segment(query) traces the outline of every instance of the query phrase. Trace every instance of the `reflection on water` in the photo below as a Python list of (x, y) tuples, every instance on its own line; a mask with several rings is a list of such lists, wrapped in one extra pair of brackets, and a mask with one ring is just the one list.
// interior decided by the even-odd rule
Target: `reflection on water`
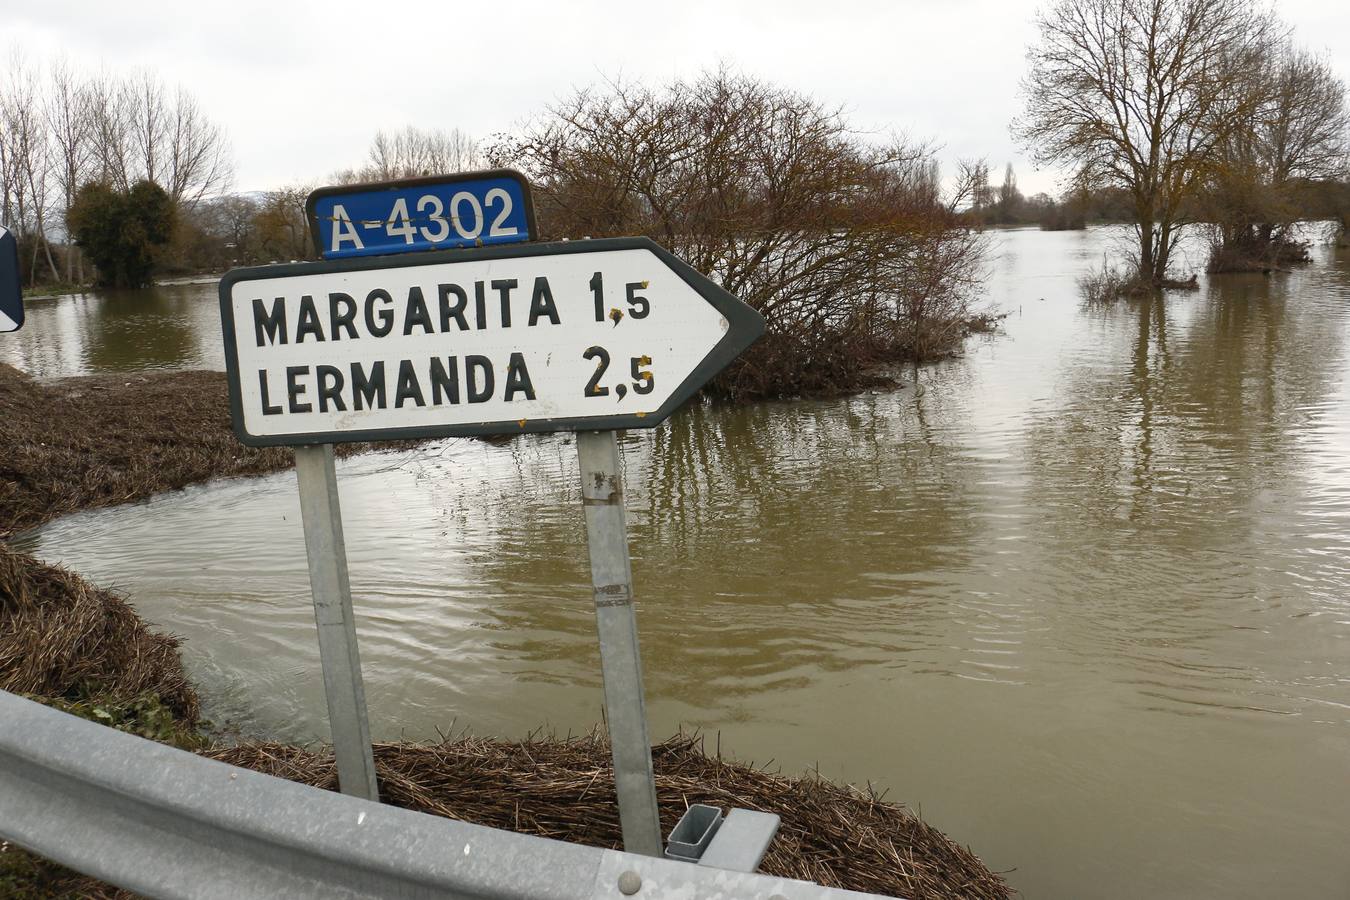
[[(838, 400), (687, 410), (666, 426), (623, 439), (631, 536), (653, 734), (666, 735), (682, 723), (720, 732), (722, 746), (744, 757), (885, 786), (975, 850), (1031, 897), (1345, 896), (1350, 880), (1342, 845), (1350, 827), (1350, 299), (1350, 263), (1331, 255), (1288, 277), (1229, 277), (1165, 299), (1086, 309), (1075, 298), (1073, 278), (1101, 258), (1106, 233), (1005, 233), (990, 292), (1009, 317), (1005, 336), (973, 342), (966, 358), (920, 371), (921, 389)], [(574, 448), (567, 436), (527, 436), (502, 449), (463, 440), (338, 464), (373, 731), (382, 737), (425, 737), (451, 725), (516, 737), (543, 723), (575, 732), (601, 719), (601, 701)], [(327, 734), (293, 474), (200, 486), (141, 505), (73, 516), (25, 538), (41, 555), (128, 590), (146, 617), (186, 637), (188, 665), (209, 691), (209, 714), (258, 733), (309, 741)]]
[(39, 378), (127, 371), (223, 368), (216, 284), (159, 285), (145, 290), (111, 290), (25, 301), (25, 327), (0, 339), (0, 363), (16, 366)]

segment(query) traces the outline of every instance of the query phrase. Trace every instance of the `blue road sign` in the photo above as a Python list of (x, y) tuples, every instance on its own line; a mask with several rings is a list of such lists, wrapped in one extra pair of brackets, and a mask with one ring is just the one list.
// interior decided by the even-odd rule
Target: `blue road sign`
[(508, 169), (378, 183), (321, 188), (311, 193), (306, 204), (317, 252), (325, 259), (332, 259), (493, 245), (534, 240), (536, 231), (529, 185), (522, 175)]
[(13, 234), (0, 225), (0, 333), (14, 331), (21, 327), (24, 321), (17, 244)]

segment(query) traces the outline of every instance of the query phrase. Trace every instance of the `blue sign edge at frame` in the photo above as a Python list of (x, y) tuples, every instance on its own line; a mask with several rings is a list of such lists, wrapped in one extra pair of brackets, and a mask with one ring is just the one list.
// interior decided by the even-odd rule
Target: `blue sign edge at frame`
[[(350, 258), (351, 254), (335, 257), (325, 248), (317, 214), (317, 205), (319, 200), (366, 193), (458, 184), (489, 179), (507, 179), (517, 183), (521, 191), (527, 234), (516, 241), (494, 241), (495, 244), (533, 242), (539, 239), (530, 184), (522, 173), (511, 169), (493, 169), (478, 171), (426, 176), (393, 180), (321, 187), (311, 192), (307, 198), (305, 208), (314, 248), (320, 259)], [(440, 245), (391, 247), (378, 253), (362, 254), (368, 256), (464, 249)]]
[(15, 322), (15, 328), (0, 333), (7, 333), (18, 330), (24, 323), (24, 314), (17, 240), (13, 232), (0, 225), (0, 311)]

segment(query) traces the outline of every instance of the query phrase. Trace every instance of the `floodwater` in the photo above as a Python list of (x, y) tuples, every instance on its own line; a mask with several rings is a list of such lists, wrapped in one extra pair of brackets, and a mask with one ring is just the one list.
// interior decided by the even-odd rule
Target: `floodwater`
[[(919, 389), (832, 400), (693, 410), (623, 441), (639, 620), (653, 737), (699, 727), (738, 757), (884, 787), (1008, 876), (1029, 897), (1344, 897), (1350, 894), (1350, 323), (1350, 256), (1323, 249), (1314, 264), (1290, 275), (1222, 277), (1162, 300), (1089, 308), (1078, 301), (1073, 280), (1111, 249), (1111, 229), (1081, 233), (1002, 232), (990, 263), (989, 300), (1009, 314), (1003, 335), (973, 339), (964, 358), (918, 370)], [(338, 463), (371, 726), (378, 738), (431, 738), (439, 727), (517, 738), (542, 725), (562, 733), (592, 728), (602, 709), (574, 444), (567, 436), (528, 436), (502, 448), (461, 440)], [(143, 504), (70, 516), (22, 539), (35, 553), (127, 591), (146, 618), (186, 637), (184, 655), (218, 724), (299, 742), (327, 735), (293, 472), (200, 486)], [(91, 298), (34, 303), (17, 349), (0, 339), (0, 358), (43, 374), (219, 364), (212, 286), (157, 291), (127, 303)]]

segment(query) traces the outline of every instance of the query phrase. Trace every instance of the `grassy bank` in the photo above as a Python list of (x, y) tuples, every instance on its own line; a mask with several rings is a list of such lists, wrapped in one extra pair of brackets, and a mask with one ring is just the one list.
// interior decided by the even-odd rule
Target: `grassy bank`
[[(41, 383), (13, 368), (0, 363), (0, 410), (4, 410), (4, 429), (0, 433), (0, 539), (75, 511), (143, 500), (155, 494), (222, 477), (264, 474), (293, 467), (294, 457), (290, 448), (249, 448), (238, 442), (231, 429), (225, 373), (204, 371), (76, 377)], [(340, 457), (374, 449), (396, 449), (407, 442), (379, 444), (342, 444), (335, 449)]]
[(142, 375), (106, 375), (37, 382), (12, 367), (0, 365), (0, 409), (4, 410), (5, 426), (0, 437), (0, 538), (78, 510), (120, 504), (218, 477), (264, 473), (292, 466), (294, 457), (288, 449), (255, 449), (242, 446), (231, 432), (224, 373), (188, 372)]
[[(224, 375), (206, 372), (79, 378), (40, 383), (0, 365), (0, 404), (7, 422), (0, 434), (0, 539), (77, 510), (129, 502), (217, 477), (266, 473), (292, 466), (292, 453), (284, 449), (254, 450), (238, 444), (230, 429)], [(197, 693), (183, 671), (176, 638), (151, 631), (124, 597), (0, 542), (0, 689), (21, 693), (94, 721), (232, 763), (319, 787), (337, 789), (334, 762), (326, 753), (272, 743), (212, 748), (200, 720)], [(785, 823), (763, 866), (765, 871), (834, 886), (916, 898), (1009, 896), (1008, 887), (973, 855), (895, 803), (811, 777), (791, 778), (708, 756), (692, 738), (676, 738), (654, 749), (663, 825), (668, 830), (689, 802), (777, 811)], [(579, 740), (535, 740), (517, 743), (464, 739), (434, 745), (384, 744), (375, 749), (381, 796), (390, 804), (485, 825), (613, 848), (621, 842), (607, 745), (593, 737)], [(0, 843), (0, 897), (123, 897), (127, 894)], [(347, 454), (370, 445), (346, 445)]]

